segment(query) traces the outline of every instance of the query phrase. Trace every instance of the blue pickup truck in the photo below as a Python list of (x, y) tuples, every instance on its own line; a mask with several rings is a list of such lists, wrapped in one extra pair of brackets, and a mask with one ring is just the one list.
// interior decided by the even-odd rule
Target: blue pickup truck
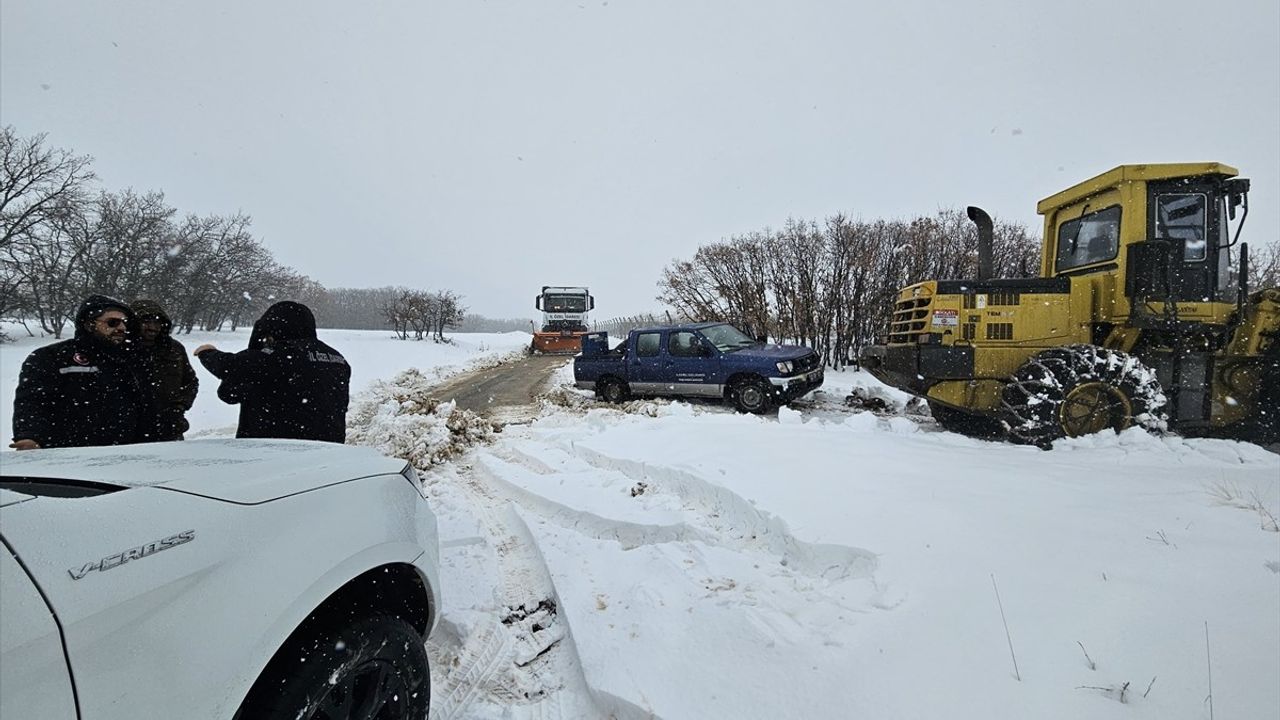
[(802, 346), (764, 344), (726, 323), (700, 323), (633, 329), (624, 342), (610, 350), (606, 332), (589, 333), (584, 337), (582, 351), (573, 361), (576, 387), (594, 391), (599, 398), (617, 403), (631, 396), (655, 396), (721, 398), (731, 401), (740, 411), (758, 413), (801, 396), (819, 387), (823, 381), (823, 366), (814, 350)]

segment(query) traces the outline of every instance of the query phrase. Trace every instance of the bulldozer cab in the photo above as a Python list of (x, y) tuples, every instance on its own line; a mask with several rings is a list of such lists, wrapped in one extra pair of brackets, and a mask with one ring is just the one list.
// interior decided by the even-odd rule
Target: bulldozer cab
[(1091, 286), (1095, 322), (1112, 323), (1154, 312), (1151, 304), (1156, 302), (1160, 314), (1172, 312), (1183, 321), (1223, 323), (1241, 295), (1239, 253), (1233, 251), (1232, 225), (1242, 224), (1247, 208), (1248, 181), (1236, 178), (1236, 169), (1219, 163), (1190, 163), (1121, 166), (1040, 201), (1037, 211), (1045, 217), (1045, 241), (1042, 258), (1042, 277), (1070, 277)]

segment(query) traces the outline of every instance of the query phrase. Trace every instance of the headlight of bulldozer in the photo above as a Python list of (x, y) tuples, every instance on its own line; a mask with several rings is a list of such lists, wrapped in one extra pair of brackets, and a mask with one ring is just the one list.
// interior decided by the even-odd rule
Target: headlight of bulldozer
[(783, 374), (788, 374), (792, 373), (793, 365), (791, 361), (784, 361), (776, 363), (776, 366), (779, 372)]
[(942, 337), (942, 333), (923, 333), (918, 336), (918, 344), (941, 344)]

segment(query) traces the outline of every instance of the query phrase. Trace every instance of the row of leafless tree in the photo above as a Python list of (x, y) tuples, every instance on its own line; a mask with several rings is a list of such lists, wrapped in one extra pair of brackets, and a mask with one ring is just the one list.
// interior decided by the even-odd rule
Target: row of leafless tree
[(427, 292), (400, 288), (330, 290), (275, 261), (271, 253), (251, 234), (249, 216), (181, 216), (160, 192), (108, 191), (98, 188), (89, 157), (48, 146), (43, 135), (21, 137), (10, 127), (0, 128), (0, 318), (14, 319), (59, 338), (69, 325), (80, 301), (89, 294), (107, 294), (127, 301), (144, 297), (160, 302), (169, 311), (176, 332), (235, 328), (253, 321), (276, 299), (296, 299), (312, 307), (322, 327), (381, 329), (391, 326), (403, 338), (410, 332), (442, 339), (444, 329), (458, 326), (465, 311), (458, 296), (448, 291)]
[(127, 299), (147, 297), (162, 303), (169, 311), (176, 329), (235, 327), (252, 320), (275, 298), (300, 296), (312, 282), (276, 262), (269, 251), (251, 234), (249, 216), (180, 216), (160, 192), (108, 191), (96, 187), (90, 158), (47, 146), (42, 135), (20, 138), (11, 127), (0, 128), (0, 315), (35, 323), (44, 333), (60, 336), (82, 298), (95, 292)]
[[(390, 326), (399, 335), (407, 338), (409, 333), (417, 333), (415, 323), (423, 328), (422, 335), (428, 334), (427, 328), (454, 329), (461, 332), (486, 332), (529, 331), (531, 322), (528, 318), (494, 319), (467, 313), (456, 294), (449, 291), (429, 292), (389, 286), (377, 288), (320, 288), (305, 300), (313, 310), (320, 326), (334, 328), (380, 330)], [(430, 321), (412, 316), (426, 314)]]
[[(819, 222), (789, 221), (781, 231), (763, 230), (701, 247), (691, 260), (675, 261), (663, 270), (659, 298), (685, 317), (733, 322), (752, 335), (806, 344), (815, 348), (831, 366), (842, 367), (884, 328), (887, 313), (901, 288), (924, 279), (975, 277), (977, 232), (961, 210), (942, 210), (935, 215), (903, 221), (863, 221), (837, 215)], [(996, 222), (994, 248), (996, 277), (1032, 276), (1037, 270), (1039, 241), (1019, 224)]]

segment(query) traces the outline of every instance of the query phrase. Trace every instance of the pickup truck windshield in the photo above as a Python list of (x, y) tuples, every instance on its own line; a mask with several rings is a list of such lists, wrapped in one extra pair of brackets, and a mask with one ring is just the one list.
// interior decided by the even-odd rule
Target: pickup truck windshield
[(723, 324), (705, 328), (701, 331), (705, 338), (715, 345), (720, 352), (730, 352), (757, 344), (754, 340), (731, 325)]

